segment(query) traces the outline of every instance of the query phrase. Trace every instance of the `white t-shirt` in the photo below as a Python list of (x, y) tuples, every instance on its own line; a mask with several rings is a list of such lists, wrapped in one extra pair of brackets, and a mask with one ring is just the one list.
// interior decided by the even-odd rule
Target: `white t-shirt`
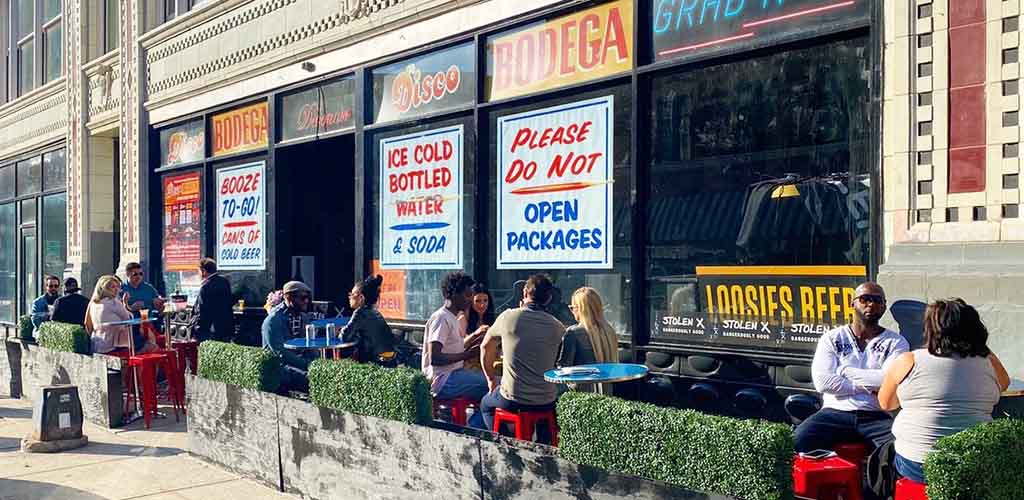
[(463, 367), (462, 361), (443, 366), (435, 366), (431, 364), (430, 343), (439, 341), (442, 345), (441, 352), (448, 354), (460, 354), (466, 352), (463, 341), (465, 326), (459, 319), (446, 308), (442, 307), (433, 313), (426, 323), (425, 334), (421, 359), (421, 369), (424, 374), (431, 382), (431, 392), (436, 395), (444, 385), (451, 373)]
[(823, 407), (844, 411), (866, 410), (873, 411), (882, 411), (876, 394), (882, 383), (885, 370), (891, 362), (901, 354), (909, 350), (909, 342), (899, 334), (886, 329), (867, 343), (864, 350), (860, 351), (850, 326), (846, 325), (829, 331), (819, 339), (812, 365), (812, 376), (815, 389), (823, 394)]

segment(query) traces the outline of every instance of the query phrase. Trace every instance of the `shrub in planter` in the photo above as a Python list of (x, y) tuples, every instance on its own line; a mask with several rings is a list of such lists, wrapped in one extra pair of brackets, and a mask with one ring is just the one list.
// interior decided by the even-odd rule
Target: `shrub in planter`
[(198, 350), (199, 364), (197, 374), (201, 377), (226, 383), (249, 389), (273, 392), (277, 390), (280, 384), (280, 360), (266, 349), (208, 340), (201, 343)]
[(704, 414), (690, 410), (678, 410), (588, 393), (568, 392), (558, 400), (557, 418), (560, 429), (560, 454), (574, 462), (663, 482), (689, 489), (732, 496), (749, 500), (776, 500), (793, 498), (791, 471), (794, 451), (792, 431), (788, 426), (756, 420), (741, 420)]
[(1003, 500), (1020, 499), (1024, 494), (1024, 489), (1019, 482), (1019, 475), (1024, 468), (1024, 420), (1014, 419), (998, 419), (940, 439), (936, 444), (935, 451), (928, 455), (923, 466), (928, 481), (927, 494), (930, 500)]
[(91, 350), (90, 337), (81, 325), (51, 321), (47, 321), (40, 324), (37, 342), (41, 346), (51, 350), (84, 354), (90, 354)]
[(26, 340), (30, 341), (34, 340), (33, 332), (34, 328), (33, 324), (31, 322), (31, 317), (28, 315), (24, 315), (19, 318), (18, 324), (19, 336), (22, 340)]
[(372, 364), (366, 364), (348, 360), (315, 360), (309, 368), (310, 390), (310, 400), (318, 406), (409, 423), (425, 424), (431, 421), (432, 405), (429, 383), (420, 371), (408, 368), (385, 368)]

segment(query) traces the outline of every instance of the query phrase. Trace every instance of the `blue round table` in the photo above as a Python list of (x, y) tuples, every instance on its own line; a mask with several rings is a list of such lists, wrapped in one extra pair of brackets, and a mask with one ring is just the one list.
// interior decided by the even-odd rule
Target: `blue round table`
[(601, 364), (589, 364), (550, 370), (544, 373), (545, 380), (552, 383), (578, 384), (583, 383), (609, 383), (620, 382), (644, 378), (648, 374), (648, 369), (645, 365), (624, 363), (603, 363)]
[(138, 318), (134, 318), (129, 320), (125, 320), (102, 323), (101, 326), (115, 326), (120, 325), (131, 326), (135, 326), (156, 321), (156, 318), (151, 318), (146, 319)]
[(357, 342), (344, 342), (337, 338), (328, 339), (323, 337), (319, 337), (309, 340), (300, 337), (288, 340), (284, 344), (285, 349), (301, 351), (313, 350), (317, 350), (321, 351), (321, 356), (326, 358), (326, 350), (351, 348), (356, 346)]

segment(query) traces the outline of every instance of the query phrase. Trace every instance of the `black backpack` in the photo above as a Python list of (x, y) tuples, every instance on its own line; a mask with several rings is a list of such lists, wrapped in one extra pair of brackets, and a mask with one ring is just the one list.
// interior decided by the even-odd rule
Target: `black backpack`
[(889, 499), (894, 496), (895, 484), (898, 474), (895, 469), (894, 462), (895, 457), (894, 440), (890, 440), (885, 443), (876, 447), (874, 451), (868, 456), (865, 498)]

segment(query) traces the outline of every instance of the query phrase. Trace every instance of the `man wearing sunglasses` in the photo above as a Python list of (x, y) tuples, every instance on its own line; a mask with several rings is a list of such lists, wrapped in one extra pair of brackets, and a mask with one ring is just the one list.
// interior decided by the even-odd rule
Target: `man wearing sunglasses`
[(45, 293), (34, 300), (32, 304), (32, 311), (31, 322), (36, 332), (43, 322), (50, 320), (51, 312), (52, 307), (60, 296), (60, 280), (55, 276), (51, 275), (47, 275), (44, 280), (45, 288)]
[[(281, 359), (281, 385), (279, 390), (285, 395), (289, 391), (308, 392), (308, 360), (283, 347), (286, 339), (302, 333), (302, 328), (308, 318), (306, 316), (311, 297), (311, 288), (299, 281), (289, 281), (283, 286), (284, 300), (272, 309), (262, 324), (261, 331), (263, 348), (268, 350)], [(296, 324), (299, 332), (294, 330)]]
[(812, 364), (812, 375), (814, 386), (823, 396), (823, 408), (799, 424), (795, 433), (795, 448), (797, 452), (807, 452), (818, 449), (832, 449), (835, 444), (847, 442), (867, 442), (873, 447), (880, 445), (891, 439), (892, 416), (880, 408), (876, 394), (882, 382), (885, 368), (901, 354), (909, 350), (909, 343), (902, 336), (879, 325), (879, 321), (886, 310), (885, 292), (878, 284), (867, 281), (856, 288), (852, 305), (855, 311), (853, 323), (833, 329), (820, 338)]

